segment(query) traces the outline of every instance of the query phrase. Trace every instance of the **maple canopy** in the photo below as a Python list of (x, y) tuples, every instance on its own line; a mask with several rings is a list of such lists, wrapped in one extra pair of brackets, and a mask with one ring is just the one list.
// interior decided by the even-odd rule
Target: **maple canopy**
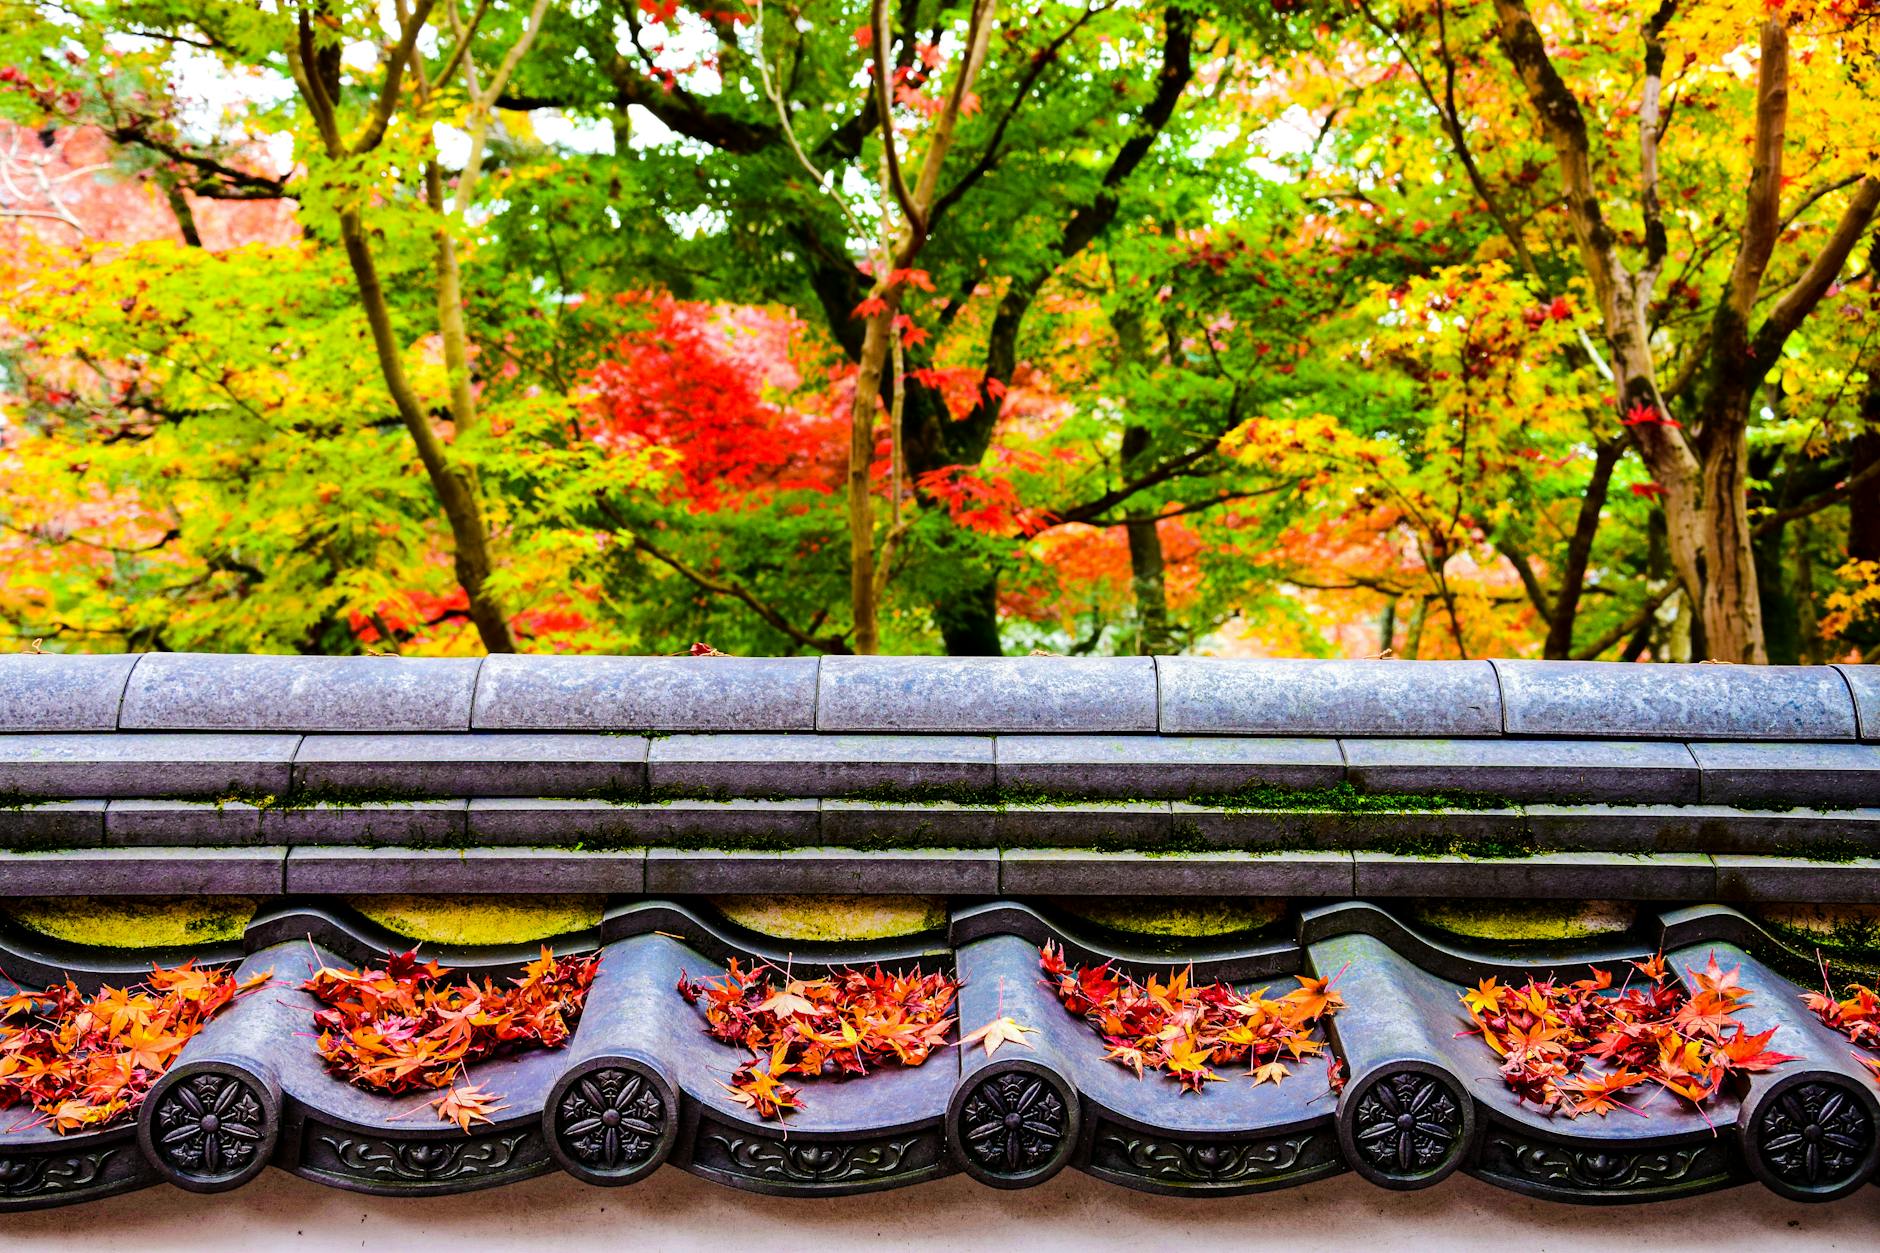
[(484, 650), (809, 652), (1237, 652), (1798, 661), (1858, 656), (1880, 643), (1880, 149), (1872, 0), (1267, 0), (1261, 3), (941, 0), (400, 0), (20, 0), (0, 32), (0, 617), (19, 647), (446, 653)]

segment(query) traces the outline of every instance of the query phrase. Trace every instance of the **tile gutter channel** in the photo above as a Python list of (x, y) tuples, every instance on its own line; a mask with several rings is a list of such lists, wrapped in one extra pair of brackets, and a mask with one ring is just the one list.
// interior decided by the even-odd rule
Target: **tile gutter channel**
[[(371, 1097), (325, 1074), (298, 1025), (307, 1006), (294, 985), (312, 961), (358, 961), (399, 941), (344, 908), (288, 902), (255, 919), (241, 944), (199, 951), (202, 959), (275, 974), (274, 994), (244, 998), (195, 1038), (144, 1104), (136, 1124), (66, 1138), (35, 1130), (0, 1138), (0, 1210), (68, 1204), (166, 1181), (200, 1193), (234, 1189), (270, 1165), (340, 1188), (395, 1196), (466, 1192), (562, 1169), (596, 1185), (628, 1184), (667, 1163), (742, 1189), (790, 1195), (826, 1195), (904, 1186), (962, 1171), (996, 1188), (1034, 1187), (1068, 1165), (1129, 1188), (1175, 1195), (1227, 1195), (1286, 1187), (1350, 1170), (1388, 1190), (1420, 1189), (1462, 1169), (1514, 1192), (1576, 1204), (1636, 1202), (1702, 1193), (1755, 1179), (1786, 1197), (1826, 1201), (1871, 1182), (1880, 1153), (1880, 1102), (1840, 1036), (1817, 1024), (1777, 969), (1807, 964), (1741, 915), (1718, 905), (1687, 908), (1578, 952), (1474, 951), (1409, 928), (1381, 906), (1351, 901), (1305, 912), (1286, 931), (1246, 943), (1198, 944), (1182, 955), (1119, 946), (1026, 905), (998, 900), (955, 908), (947, 931), (874, 944), (786, 946), (681, 904), (646, 899), (612, 909), (595, 930), (558, 939), (562, 950), (600, 949), (602, 968), (571, 1046), (479, 1064), (469, 1078), (509, 1099), (499, 1121), (470, 1135), (404, 1118), (412, 1099)], [(1678, 969), (1716, 957), (1755, 992), (1751, 1027), (1779, 1026), (1775, 1046), (1798, 1056), (1700, 1116), (1666, 1106), (1646, 1120), (1545, 1119), (1514, 1104), (1478, 1041), (1458, 1037), (1453, 985), (1493, 974), (1505, 979), (1642, 957), (1662, 945)], [(749, 1120), (716, 1086), (738, 1054), (708, 1040), (670, 985), (682, 966), (696, 973), (733, 954), (793, 960), (799, 970), (863, 962), (951, 964), (962, 978), (962, 1022), (1010, 1013), (1038, 1029), (1032, 1050), (944, 1051), (919, 1068), (810, 1085), (808, 1106), (786, 1126)], [(1053, 938), (1079, 961), (1112, 958), (1137, 971), (1193, 958), (1198, 976), (1247, 982), (1338, 971), (1347, 1006), (1331, 1023), (1331, 1045), (1350, 1075), (1341, 1096), (1329, 1094), (1323, 1061), (1300, 1065), (1283, 1085), (1254, 1087), (1235, 1076), (1196, 1098), (1155, 1077), (1141, 1080), (1102, 1060), (1100, 1040), (1056, 1005), (1037, 977), (1038, 944)], [(29, 983), (67, 970), (87, 986), (118, 975), (132, 956), (53, 945), (0, 929), (0, 962)], [(529, 955), (488, 948), (437, 955), (474, 973), (509, 974)], [(1828, 1127), (1835, 1151), (1804, 1152), (1791, 1124), (1799, 1117)], [(219, 1111), (218, 1151), (206, 1154), (204, 1109)], [(611, 1109), (622, 1134), (594, 1136), (595, 1114)]]

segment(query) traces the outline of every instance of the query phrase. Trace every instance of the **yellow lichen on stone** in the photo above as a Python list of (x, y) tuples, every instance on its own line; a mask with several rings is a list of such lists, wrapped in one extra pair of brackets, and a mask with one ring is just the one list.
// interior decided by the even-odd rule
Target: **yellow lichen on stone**
[(1410, 905), (1409, 915), (1423, 925), (1475, 939), (1505, 942), (1539, 942), (1576, 940), (1626, 931), (1636, 921), (1636, 907), (1630, 903), (1604, 900), (1562, 901), (1425, 900)]
[(1054, 899), (1054, 906), (1108, 929), (1129, 933), (1178, 938), (1198, 938), (1252, 931), (1276, 922), (1285, 914), (1285, 901), (1268, 898), (1184, 898), (1176, 900), (1147, 897), (1080, 897)]
[(4, 910), (12, 920), (31, 931), (66, 942), (97, 947), (124, 949), (200, 945), (238, 940), (257, 909), (256, 899), (239, 897), (139, 897), (105, 898), (57, 897), (19, 899), (7, 902)]
[(347, 903), (370, 920), (415, 942), (452, 946), (466, 946), (529, 943), (595, 927), (601, 918), (606, 898), (596, 895), (510, 896), (363, 896), (350, 898)]
[(945, 902), (939, 897), (887, 896), (780, 895), (767, 897), (731, 896), (712, 898), (711, 903), (730, 921), (767, 936), (798, 941), (851, 941), (884, 939), (936, 930), (946, 925)]

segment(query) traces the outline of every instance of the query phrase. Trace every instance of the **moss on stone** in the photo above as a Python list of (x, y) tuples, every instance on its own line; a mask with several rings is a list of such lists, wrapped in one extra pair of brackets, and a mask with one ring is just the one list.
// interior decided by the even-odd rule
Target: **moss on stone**
[(1880, 906), (1841, 904), (1794, 903), (1764, 905), (1752, 915), (1774, 935), (1805, 954), (1819, 952), (1828, 959), (1838, 985), (1843, 977), (1858, 974), (1865, 978), (1880, 972)]
[(201, 945), (239, 940), (259, 903), (251, 897), (54, 897), (23, 899), (8, 902), (4, 909), (14, 922), (36, 933), (70, 943), (120, 949)]
[(606, 898), (597, 895), (427, 896), (361, 896), (349, 898), (347, 903), (374, 922), (415, 942), (454, 946), (529, 943), (598, 926)]
[(1410, 905), (1411, 916), (1422, 925), (1474, 939), (1517, 943), (1579, 940), (1626, 931), (1635, 923), (1637, 913), (1635, 904), (1605, 900), (1569, 901), (1417, 900)]
[(1067, 912), (1113, 931), (1161, 937), (1198, 938), (1235, 934), (1258, 930), (1279, 921), (1285, 914), (1285, 902), (1279, 899), (1234, 897), (1165, 899), (1160, 897), (1054, 898), (1051, 903)]
[(782, 939), (805, 941), (854, 941), (886, 939), (940, 929), (947, 924), (944, 898), (916, 896), (873, 896), (781, 895), (766, 897), (728, 896), (710, 898), (713, 905), (729, 920), (764, 935)]

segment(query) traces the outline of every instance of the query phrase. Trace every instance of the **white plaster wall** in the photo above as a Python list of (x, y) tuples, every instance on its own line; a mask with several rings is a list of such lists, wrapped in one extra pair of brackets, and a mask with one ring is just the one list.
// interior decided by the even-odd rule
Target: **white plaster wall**
[(1459, 1176), (1419, 1194), (1388, 1194), (1347, 1176), (1268, 1195), (1203, 1201), (1163, 1199), (1116, 1188), (1070, 1172), (1039, 1188), (1003, 1194), (960, 1178), (870, 1197), (792, 1200), (751, 1196), (666, 1169), (639, 1185), (613, 1190), (590, 1188), (560, 1174), (484, 1193), (418, 1200), (367, 1199), (271, 1172), (237, 1193), (199, 1198), (165, 1186), (70, 1209), (0, 1217), (0, 1250), (252, 1253), (264, 1250), (368, 1250), (372, 1253), (466, 1253), (470, 1250), (707, 1250), (711, 1253), (896, 1253), (919, 1250), (984, 1253), (1239, 1253), (1243, 1250), (1391, 1253), (1419, 1250), (1553, 1253), (1558, 1250), (1685, 1251), (1873, 1250), (1880, 1245), (1880, 1186), (1828, 1206), (1784, 1203), (1757, 1185), (1695, 1199), (1636, 1207), (1584, 1208), (1533, 1202)]

